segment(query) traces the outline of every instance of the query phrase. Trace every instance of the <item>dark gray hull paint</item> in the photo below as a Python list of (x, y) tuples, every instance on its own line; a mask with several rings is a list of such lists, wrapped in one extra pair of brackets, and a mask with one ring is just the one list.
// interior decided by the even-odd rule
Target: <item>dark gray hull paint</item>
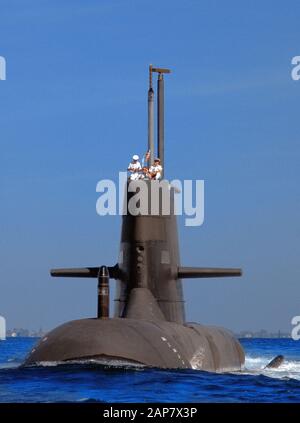
[(180, 325), (176, 323), (162, 321), (158, 322), (140, 321), (133, 319), (111, 318), (113, 319), (85, 319), (68, 322), (56, 328), (44, 337), (23, 364), (28, 365), (38, 364), (44, 362), (58, 362), (75, 360), (100, 359), (117, 359), (159, 368), (180, 369), (190, 368), (209, 371), (228, 371), (240, 369), (244, 359), (244, 353), (238, 342), (224, 329), (202, 326), (198, 324), (190, 324)]

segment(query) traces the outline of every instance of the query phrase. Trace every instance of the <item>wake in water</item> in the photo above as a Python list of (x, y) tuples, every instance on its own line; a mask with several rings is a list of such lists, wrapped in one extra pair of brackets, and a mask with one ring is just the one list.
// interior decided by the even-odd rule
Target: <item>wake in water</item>
[[(291, 379), (300, 380), (300, 361), (286, 360), (277, 368), (268, 368), (267, 366), (270, 362), (270, 358), (267, 356), (256, 357), (246, 356), (244, 368), (241, 372), (230, 372), (231, 374), (248, 375), (256, 376), (263, 375), (267, 377), (283, 379)], [(31, 367), (36, 368), (56, 368), (58, 367), (67, 369), (76, 368), (86, 369), (91, 368), (96, 368), (134, 370), (142, 370), (148, 368), (142, 364), (130, 362), (125, 360), (98, 358), (99, 359), (76, 360), (71, 360), (67, 362), (41, 362)], [(17, 369), (18, 367), (22, 368), (22, 362), (13, 358), (4, 363), (0, 363), (0, 369)]]
[(91, 368), (103, 367), (105, 368), (128, 369), (137, 370), (145, 368), (146, 366), (142, 364), (121, 359), (96, 358), (98, 359), (71, 360), (67, 361), (47, 361), (39, 362), (34, 365), (30, 366), (25, 366), (28, 368), (33, 367), (31, 368), (44, 367), (55, 367), (62, 366), (70, 368), (70, 367), (75, 366), (86, 368), (90, 367)]
[[(274, 339), (262, 340), (254, 339), (241, 341), (246, 352), (246, 361), (243, 371), (234, 373), (210, 373), (192, 369), (180, 370), (165, 370), (153, 369), (121, 360), (87, 360), (83, 362), (40, 363), (39, 367), (24, 368), (20, 366), (37, 340), (24, 338), (20, 339), (9, 339), (0, 344), (0, 402), (76, 402), (80, 401), (131, 402), (269, 402), (300, 402), (300, 343), (288, 339), (282, 340)], [(264, 367), (278, 354), (285, 355), (285, 362), (277, 369)]]
[(270, 358), (267, 356), (256, 357), (246, 356), (245, 367), (242, 373), (243, 374), (260, 375), (264, 375), (268, 377), (284, 379), (291, 379), (300, 380), (300, 361), (294, 360), (285, 359), (283, 363), (277, 368), (269, 368), (265, 367), (270, 363)]

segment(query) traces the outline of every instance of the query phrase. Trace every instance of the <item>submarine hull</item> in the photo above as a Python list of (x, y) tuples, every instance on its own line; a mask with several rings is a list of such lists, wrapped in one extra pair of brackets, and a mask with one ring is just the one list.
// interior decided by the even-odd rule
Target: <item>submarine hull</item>
[(39, 365), (45, 362), (57, 362), (82, 361), (94, 359), (112, 363), (117, 360), (153, 367), (169, 369), (184, 369), (189, 368), (208, 371), (231, 371), (241, 369), (244, 362), (244, 352), (238, 341), (228, 332), (222, 328), (208, 327), (193, 323), (186, 323), (182, 325), (172, 322), (163, 321), (159, 322), (144, 321), (133, 319), (112, 318), (108, 319), (95, 319), (91, 318), (72, 321), (65, 323), (47, 334), (31, 352), (23, 364), (25, 366)]

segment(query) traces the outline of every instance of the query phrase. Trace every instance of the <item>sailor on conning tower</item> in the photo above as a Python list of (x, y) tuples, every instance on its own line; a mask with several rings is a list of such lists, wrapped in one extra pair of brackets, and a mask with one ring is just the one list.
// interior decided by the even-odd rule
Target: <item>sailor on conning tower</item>
[(151, 176), (151, 178), (157, 180), (161, 179), (162, 172), (162, 168), (160, 159), (158, 158), (157, 157), (154, 161), (154, 162), (150, 168), (149, 167), (149, 172)]
[(142, 168), (140, 163), (139, 160), (139, 156), (137, 155), (133, 155), (132, 160), (129, 165), (128, 168), (128, 170), (130, 173), (129, 179), (132, 180), (138, 180), (140, 177), (140, 172)]

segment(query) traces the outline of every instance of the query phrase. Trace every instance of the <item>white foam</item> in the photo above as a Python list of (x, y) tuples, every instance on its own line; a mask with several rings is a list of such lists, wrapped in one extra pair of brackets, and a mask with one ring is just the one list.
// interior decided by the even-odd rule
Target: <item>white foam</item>
[(7, 369), (11, 369), (19, 367), (20, 363), (14, 362), (8, 362), (4, 363), (0, 363), (0, 370)]
[(282, 365), (277, 368), (265, 368), (272, 358), (265, 356), (258, 357), (246, 356), (244, 369), (242, 373), (245, 374), (259, 375), (262, 374), (269, 377), (282, 379), (285, 378), (300, 380), (300, 361), (285, 359)]
[(99, 358), (95, 359), (84, 359), (80, 360), (58, 361), (45, 361), (37, 362), (34, 366), (49, 367), (54, 367), (62, 365), (98, 365), (111, 367), (136, 368), (140, 369), (145, 367), (145, 365), (138, 363), (131, 362), (124, 360), (120, 359)]

